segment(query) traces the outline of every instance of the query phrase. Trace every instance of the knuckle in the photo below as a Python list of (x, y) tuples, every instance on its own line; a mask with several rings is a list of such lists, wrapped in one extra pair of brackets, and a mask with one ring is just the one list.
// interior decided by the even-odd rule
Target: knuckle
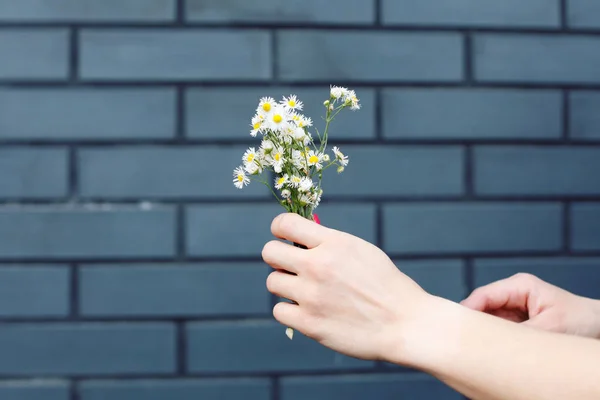
[(532, 283), (537, 281), (537, 277), (529, 273), (525, 272), (520, 272), (513, 275), (513, 279), (514, 279), (526, 282), (532, 282)]

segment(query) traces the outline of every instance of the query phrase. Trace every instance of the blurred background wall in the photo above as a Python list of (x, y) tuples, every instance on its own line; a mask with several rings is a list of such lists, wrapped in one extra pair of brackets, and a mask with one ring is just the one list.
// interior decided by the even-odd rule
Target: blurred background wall
[(355, 88), (364, 108), (342, 113), (332, 126), (330, 144), (340, 146), (352, 160), (344, 175), (326, 174), (324, 204), (317, 210), (324, 224), (353, 233), (382, 247), (404, 272), (435, 294), (458, 301), (479, 285), (525, 270), (579, 294), (600, 297), (600, 85), (600, 3), (587, 0), (255, 0), (0, 0), (0, 321), (0, 398), (33, 400), (244, 399), (250, 400), (459, 399), (459, 395), (427, 376), (393, 366), (348, 358), (324, 349), (298, 334), (291, 343), (270, 314), (274, 300), (264, 288), (269, 268), (261, 263), (260, 250), (270, 238), (269, 223), (280, 210), (265, 188), (255, 184), (240, 192), (232, 186), (232, 171), (247, 146), (258, 143), (248, 135), (250, 119), (260, 97), (298, 94), (318, 127), (330, 83)]

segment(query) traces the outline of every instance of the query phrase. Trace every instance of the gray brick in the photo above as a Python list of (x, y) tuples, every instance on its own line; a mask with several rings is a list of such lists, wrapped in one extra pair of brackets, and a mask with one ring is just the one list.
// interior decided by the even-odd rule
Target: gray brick
[[(340, 146), (340, 150), (349, 157), (350, 162), (343, 173), (338, 175), (334, 169), (326, 171), (323, 175), (324, 196), (336, 195), (385, 196), (393, 195), (410, 196), (460, 195), (464, 190), (463, 175), (463, 151), (460, 147), (412, 146), (391, 146)], [(335, 143), (332, 139), (331, 146)]]
[[(198, 29), (194, 30), (152, 30), (148, 29), (132, 30), (90, 30), (81, 31), (80, 65), (82, 78), (96, 80), (228, 80), (232, 81), (253, 79), (258, 80), (266, 80), (271, 78), (271, 61), (269, 33), (262, 31), (231, 31)], [(215, 54), (215, 49), (226, 49)]]
[(69, 298), (70, 290), (69, 286), (70, 276), (68, 268), (64, 266), (18, 266), (3, 266), (0, 270), (0, 317), (14, 318), (27, 317), (59, 317), (67, 316), (69, 312)]
[(0, 79), (43, 80), (65, 80), (68, 76), (68, 31), (64, 29), (39, 29), (12, 29), (0, 31), (0, 68)]
[[(128, 89), (117, 88), (71, 89), (8, 89), (0, 89), (0, 139), (18, 139), (55, 140), (66, 139), (89, 140), (142, 139), (166, 139), (174, 136), (175, 122), (175, 91), (170, 89), (152, 89), (148, 88)], [(32, 118), (32, 109), (35, 110), (35, 118)]]
[(589, 251), (600, 250), (600, 203), (580, 203), (572, 205), (571, 214), (571, 248), (577, 251)]
[[(317, 138), (315, 128), (322, 133), (325, 125), (323, 119), (326, 111), (322, 104), (329, 96), (329, 85), (318, 88), (278, 87), (243, 88), (235, 87), (222, 87), (216, 88), (206, 87), (188, 89), (186, 96), (186, 129), (188, 137), (203, 139), (229, 139), (240, 140), (247, 139), (252, 142), (259, 143), (249, 135), (250, 129), (250, 121), (261, 97), (270, 96), (279, 101), (283, 97), (295, 93), (304, 104), (303, 114), (312, 118), (314, 126), (311, 130), (313, 137)], [(362, 106), (360, 111), (353, 112), (349, 110), (339, 114), (330, 125), (329, 131), (331, 140), (338, 138), (360, 140), (374, 139), (376, 134), (375, 119), (375, 90), (367, 88), (360, 88), (356, 91)]]
[(0, 384), (0, 397), (4, 400), (70, 400), (70, 394), (68, 382), (56, 380), (37, 380), (25, 380), (5, 381)]
[(213, 146), (167, 148), (154, 146), (81, 150), (79, 154), (80, 190), (84, 197), (117, 198), (159, 197), (174, 198), (183, 196), (209, 198), (229, 196), (233, 198), (266, 197), (271, 195), (269, 189), (259, 182), (253, 182), (242, 190), (235, 187), (232, 181), (234, 168), (240, 165), (246, 146), (217, 147)]
[(569, 123), (570, 135), (573, 139), (584, 140), (600, 140), (600, 115), (597, 111), (600, 107), (600, 92), (584, 91), (570, 92), (569, 98), (570, 104), (570, 116)]
[(478, 194), (511, 196), (538, 195), (564, 196), (573, 195), (595, 195), (600, 194), (600, 181), (596, 173), (600, 168), (600, 148), (570, 147), (533, 147), (487, 146), (475, 149), (475, 189)]
[(81, 314), (88, 316), (214, 316), (256, 314), (269, 314), (271, 310), (271, 298), (265, 287), (266, 278), (271, 269), (262, 264), (216, 264), (211, 264), (176, 266), (172, 265), (109, 265), (85, 267), (80, 272), (80, 288)]
[(238, 22), (267, 24), (271, 23), (302, 23), (319, 24), (323, 23), (332, 24), (340, 23), (349, 24), (369, 24), (374, 22), (375, 18), (374, 0), (330, 0), (325, 7), (321, 0), (288, 1), (284, 2), (277, 0), (263, 0), (250, 3), (246, 0), (186, 0), (187, 21), (199, 22), (240, 23)]
[(395, 260), (395, 263), (401, 272), (407, 275), (415, 281), (431, 294), (457, 302), (464, 298), (467, 289), (465, 284), (464, 275), (464, 266), (462, 260), (412, 260), (408, 261), (402, 260)]
[(462, 203), (419, 203), (417, 204), (390, 204), (384, 207), (384, 250), (394, 253), (466, 253), (532, 251), (553, 251), (561, 248), (561, 210), (559, 204)]
[(557, 139), (561, 136), (562, 124), (562, 104), (560, 92), (551, 90), (478, 89), (386, 89), (382, 91), (383, 137), (397, 139), (475, 139), (479, 140), (498, 139), (524, 140), (531, 139)]
[(373, 398), (380, 400), (405, 399), (424, 400), (440, 399), (447, 400), (460, 400), (464, 398), (440, 381), (425, 374), (411, 373), (404, 373), (400, 374), (373, 374), (330, 376), (322, 376), (318, 377), (312, 376), (286, 377), (281, 380), (281, 400), (302, 400), (306, 399), (319, 400), (341, 399), (354, 400)]
[(233, 379), (211, 378), (210, 380), (196, 379), (154, 380), (149, 379), (128, 381), (84, 381), (80, 386), (79, 392), (81, 400), (162, 400), (166, 399), (173, 400), (189, 400), (193, 399), (212, 400), (237, 400), (241, 398), (252, 400), (269, 400), (271, 395), (270, 380), (261, 378), (251, 379), (247, 378)]
[(567, 23), (569, 27), (583, 29), (595, 29), (600, 28), (600, 4), (596, 2), (585, 0), (567, 0)]
[(455, 0), (451, 1), (439, 0), (382, 0), (382, 20), (384, 24), (425, 25), (493, 27), (505, 28), (510, 27), (560, 27), (560, 9), (558, 0), (532, 0), (525, 2), (517, 0), (505, 0), (501, 1), (487, 0)]
[[(263, 246), (269, 241), (274, 239), (270, 230), (271, 223), (274, 217), (285, 212), (284, 208), (278, 205), (273, 198), (273, 204), (236, 204), (189, 206), (187, 213), (186, 246), (190, 255), (199, 256), (251, 256), (260, 257)], [(367, 204), (335, 204), (331, 203), (319, 206), (315, 211), (319, 216), (322, 224), (331, 228), (338, 229), (357, 235), (367, 241), (374, 242), (376, 229), (375, 220), (375, 207)]]
[(174, 0), (105, 0), (101, 1), (93, 0), (65, 0), (49, 2), (44, 0), (20, 0), (16, 2), (11, 0), (0, 0), (0, 21), (14, 22), (18, 21), (37, 22), (101, 22), (108, 21), (131, 22), (145, 22), (174, 20), (175, 14), (175, 7)]
[(580, 84), (585, 83), (600, 83), (600, 54), (597, 50), (600, 45), (600, 38), (589, 36), (578, 36), (574, 35), (564, 36), (553, 35), (545, 36), (534, 34), (481, 34), (474, 37), (473, 45), (474, 53), (474, 73), (477, 80), (482, 81), (507, 82)]
[(175, 333), (172, 325), (165, 323), (124, 323), (120, 324), (94, 323), (76, 324), (57, 323), (53, 324), (14, 324), (4, 325), (0, 331), (0, 350), (4, 356), (0, 361), (0, 374), (11, 375), (32, 375), (41, 376), (60, 375), (149, 374), (173, 373), (175, 366)]
[(347, 370), (368, 368), (374, 366), (374, 362), (354, 359), (332, 351), (297, 332), (292, 343), (285, 334), (285, 327), (274, 321), (247, 321), (239, 322), (213, 322), (191, 323), (187, 326), (188, 344), (188, 366), (191, 373), (242, 372), (271, 372)]
[(174, 210), (169, 207), (162, 207), (147, 211), (139, 211), (133, 208), (122, 208), (114, 209), (110, 207), (106, 210), (89, 207), (49, 207), (7, 207), (0, 209), (0, 258), (111, 257), (165, 257), (174, 255), (174, 231), (175, 219)]
[[(278, 62), (280, 78), (293, 81), (326, 81), (329, 85), (333, 80), (370, 82), (391, 81), (413, 81), (450, 82), (462, 79), (463, 73), (462, 37), (456, 33), (359, 32), (312, 30), (290, 30), (278, 32)], [(302, 54), (302, 62), (298, 61), (298, 54)], [(357, 49), (361, 49), (359, 58)]]
[(0, 149), (0, 198), (53, 198), (66, 196), (68, 188), (67, 153), (65, 149), (14, 148)]
[(495, 281), (509, 277), (520, 272), (530, 273), (550, 283), (582, 296), (596, 298), (600, 298), (600, 258), (578, 258), (556, 257), (553, 258), (494, 259), (475, 260), (474, 275), (474, 283), (476, 287), (482, 286)]

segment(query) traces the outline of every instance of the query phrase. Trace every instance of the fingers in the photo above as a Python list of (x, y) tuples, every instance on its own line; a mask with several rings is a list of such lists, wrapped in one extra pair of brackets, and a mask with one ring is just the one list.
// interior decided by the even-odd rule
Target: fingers
[(293, 304), (285, 302), (277, 303), (273, 309), (273, 314), (276, 320), (282, 324), (286, 326), (294, 329), (304, 333), (304, 329), (306, 326), (306, 317), (303, 311), (300, 306)]
[(487, 311), (501, 309), (501, 308), (527, 310), (527, 304), (529, 289), (522, 284), (518, 279), (511, 278), (503, 279), (477, 289), (467, 298), (461, 302), (462, 305), (477, 311)]
[(274, 268), (288, 271), (297, 274), (305, 262), (306, 255), (303, 250), (288, 244), (275, 240), (274, 240), (267, 243), (263, 248), (262, 257), (265, 262)]
[(310, 249), (316, 247), (322, 243), (329, 232), (328, 228), (293, 213), (284, 213), (276, 217), (273, 221), (271, 227), (272, 234), (279, 238), (304, 245)]
[(269, 291), (276, 296), (298, 302), (298, 297), (300, 281), (297, 276), (278, 271), (274, 271), (268, 276), (266, 284)]

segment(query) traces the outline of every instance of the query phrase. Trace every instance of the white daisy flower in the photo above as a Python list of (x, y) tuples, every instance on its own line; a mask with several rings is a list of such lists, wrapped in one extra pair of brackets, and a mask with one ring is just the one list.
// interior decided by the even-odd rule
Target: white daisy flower
[(344, 87), (335, 86), (331, 86), (330, 92), (330, 96), (336, 99), (339, 99), (345, 96), (348, 91), (348, 89)]
[(350, 90), (345, 94), (344, 98), (346, 105), (350, 105), (351, 110), (356, 110), (360, 109), (360, 106), (358, 98), (357, 98), (354, 90)]
[(297, 189), (302, 181), (302, 179), (300, 176), (296, 175), (292, 175), (289, 180), (291, 186)]
[(315, 189), (311, 195), (311, 200), (313, 204), (314, 208), (318, 207), (321, 201), (321, 196), (323, 192), (322, 189), (317, 192)]
[(302, 102), (298, 100), (296, 95), (291, 95), (288, 97), (283, 97), (283, 99), (280, 103), (285, 106), (287, 109), (292, 110), (302, 110), (303, 106)]
[(262, 167), (257, 162), (253, 162), (253, 163), (246, 164), (244, 167), (245, 170), (248, 174), (253, 175), (262, 173)]
[(257, 114), (264, 116), (266, 116), (270, 114), (277, 104), (275, 100), (276, 99), (274, 99), (270, 97), (264, 97), (260, 99), (259, 104), (257, 110)]
[(273, 167), (275, 172), (277, 173), (281, 173), (284, 162), (285, 162), (284, 151), (282, 148), (274, 148), (271, 153), (270, 156), (271, 161), (270, 163)]
[(250, 180), (246, 175), (243, 168), (240, 166), (235, 169), (233, 175), (234, 177), (233, 181), (234, 185), (238, 188), (241, 189), (246, 185), (250, 184)]
[(339, 161), (342, 166), (347, 166), (349, 161), (348, 158), (348, 156), (346, 156), (340, 151), (338, 147), (334, 146), (332, 149), (335, 155), (337, 160)]
[(308, 192), (313, 186), (313, 181), (308, 177), (304, 177), (301, 180), (300, 184), (299, 182), (299, 190), (303, 192)]
[(249, 164), (254, 163), (255, 160), (257, 155), (256, 151), (254, 147), (251, 147), (247, 149), (243, 155), (243, 160), (244, 164)]
[(272, 141), (267, 139), (264, 139), (261, 144), (261, 147), (267, 155), (270, 151), (274, 148), (274, 145)]
[(322, 162), (322, 155), (315, 152), (311, 150), (308, 154), (308, 165), (311, 166), (315, 166), (318, 171), (322, 168), (321, 160)]
[(264, 118), (260, 115), (256, 115), (252, 118), (251, 123), (252, 129), (250, 133), (252, 137), (256, 137), (257, 133), (261, 131), (263, 127), (263, 122)]
[(298, 198), (298, 199), (302, 206), (305, 206), (311, 204), (312, 202), (311, 197), (310, 199), (309, 195), (302, 193)]
[(289, 123), (289, 115), (283, 106), (278, 105), (273, 108), (271, 112), (268, 116), (266, 120), (269, 129), (273, 131), (278, 132), (285, 130), (285, 129)]
[(294, 139), (298, 141), (304, 141), (304, 140), (306, 137), (306, 133), (303, 128), (299, 127), (296, 127), (294, 130), (293, 135)]
[(280, 189), (288, 182), (289, 178), (287, 174), (284, 175), (279, 177), (275, 179), (275, 188)]
[(281, 194), (282, 198), (286, 199), (290, 197), (291, 195), (291, 191), (289, 189), (285, 189), (281, 191)]

